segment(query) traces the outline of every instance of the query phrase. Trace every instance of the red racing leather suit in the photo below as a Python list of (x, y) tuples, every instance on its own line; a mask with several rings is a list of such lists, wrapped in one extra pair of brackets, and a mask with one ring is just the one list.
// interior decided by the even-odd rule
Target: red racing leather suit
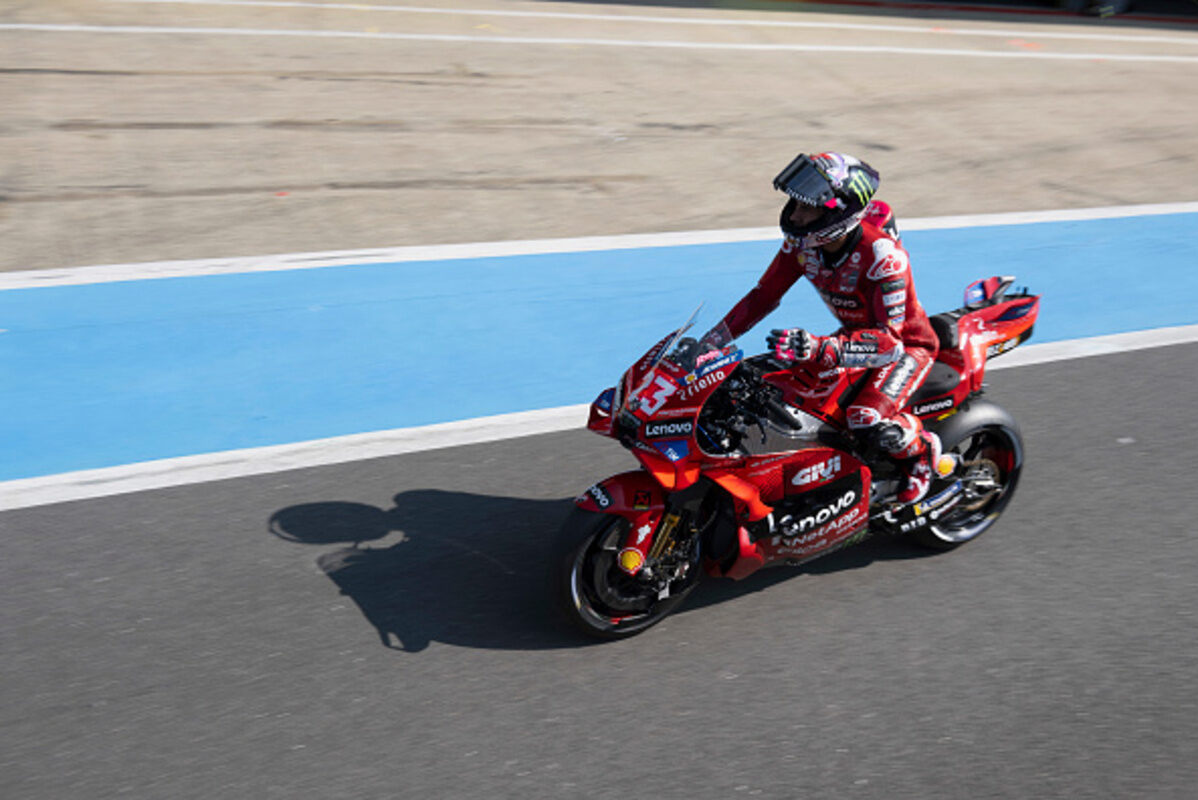
[(924, 379), (938, 351), (938, 339), (916, 295), (907, 252), (889, 231), (878, 227), (868, 217), (851, 233), (842, 251), (831, 257), (821, 249), (799, 250), (789, 236), (758, 283), (723, 319), (734, 339), (742, 335), (777, 307), (784, 293), (805, 274), (843, 326), (833, 336), (839, 340), (839, 367), (869, 367), (867, 382), (846, 411), (851, 429), (872, 428), (884, 422), (893, 422), (902, 428), (901, 440), (895, 437), (881, 443), (894, 457), (905, 458), (917, 454), (904, 452), (913, 447), (919, 450), (917, 434), (922, 428), (917, 418), (899, 412)]

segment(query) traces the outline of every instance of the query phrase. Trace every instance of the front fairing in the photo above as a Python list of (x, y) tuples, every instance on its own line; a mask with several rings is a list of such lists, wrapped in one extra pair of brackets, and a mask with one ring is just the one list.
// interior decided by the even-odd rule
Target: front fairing
[(588, 427), (597, 432), (620, 439), (631, 450), (645, 468), (667, 489), (679, 489), (693, 484), (700, 475), (697, 418), (704, 401), (729, 376), (743, 357), (743, 352), (734, 345), (727, 327), (720, 322), (697, 339), (685, 335), (692, 329), (697, 311), (684, 323), (656, 343), (624, 373), (617, 385), (604, 391), (592, 405)]
[(682, 489), (698, 481), (703, 454), (698, 438), (701, 434), (698, 424), (699, 413), (705, 401), (732, 372), (743, 357), (742, 351), (730, 346), (709, 352), (702, 362), (690, 356), (685, 360), (665, 358), (645, 373), (638, 386), (631, 391), (616, 423), (638, 460), (668, 489)]

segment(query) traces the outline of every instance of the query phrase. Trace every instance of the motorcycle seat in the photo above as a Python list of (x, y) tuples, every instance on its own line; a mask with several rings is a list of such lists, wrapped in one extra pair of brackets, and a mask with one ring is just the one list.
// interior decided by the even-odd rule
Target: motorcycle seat
[(941, 313), (930, 317), (929, 320), (937, 336), (942, 350), (958, 349), (960, 343), (957, 317), (950, 313)]
[(926, 379), (920, 387), (909, 400), (908, 405), (914, 405), (952, 392), (962, 380), (958, 370), (938, 361), (933, 363)]

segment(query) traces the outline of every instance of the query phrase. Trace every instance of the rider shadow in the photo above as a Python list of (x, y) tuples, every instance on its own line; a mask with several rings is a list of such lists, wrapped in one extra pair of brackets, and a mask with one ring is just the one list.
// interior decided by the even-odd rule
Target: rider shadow
[(269, 529), (285, 540), (314, 545), (342, 545), (319, 556), (317, 566), (356, 604), (388, 648), (414, 652), (424, 650), (432, 640), (496, 649), (540, 649), (569, 645), (561, 629), (554, 625), (546, 582), (551, 539), (570, 510), (571, 500), (544, 501), (429, 490), (404, 492), (394, 498), (394, 507), (386, 510), (369, 505), (343, 502), (322, 502), (293, 506), (274, 513)]
[[(292, 506), (276, 512), (270, 519), (270, 530), (282, 539), (307, 545), (339, 546), (318, 556), (317, 565), (357, 606), (376, 630), (383, 647), (417, 653), (435, 641), (492, 649), (549, 649), (594, 644), (566, 626), (553, 605), (550, 582), (553, 541), (573, 501), (496, 497), (435, 490), (418, 490), (398, 494), (391, 509), (346, 502), (322, 502)], [(676, 614), (761, 590), (791, 576), (860, 568), (876, 560), (913, 557), (917, 552), (891, 540), (872, 540), (797, 568), (768, 569), (739, 582), (725, 580), (704, 582)]]

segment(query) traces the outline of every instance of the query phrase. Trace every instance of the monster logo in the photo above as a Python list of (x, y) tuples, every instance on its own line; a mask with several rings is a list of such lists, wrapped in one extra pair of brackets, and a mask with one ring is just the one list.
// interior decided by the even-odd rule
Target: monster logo
[(873, 193), (873, 189), (866, 175), (863, 171), (857, 171), (852, 174), (848, 184), (848, 189), (856, 198), (863, 207), (868, 203)]

